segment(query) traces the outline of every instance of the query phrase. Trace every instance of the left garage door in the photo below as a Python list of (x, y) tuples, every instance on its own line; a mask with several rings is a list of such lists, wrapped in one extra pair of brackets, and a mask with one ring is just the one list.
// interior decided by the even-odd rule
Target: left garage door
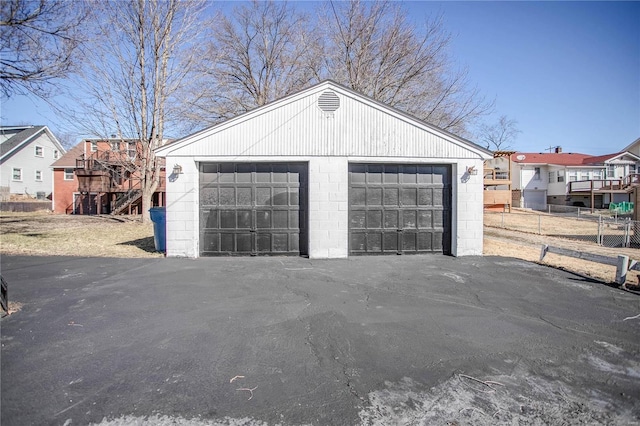
[(306, 211), (307, 165), (302, 163), (273, 163), (269, 164), (225, 163), (201, 163), (200, 168), (200, 254), (204, 256), (215, 255), (259, 255), (264, 254), (295, 255), (306, 254), (307, 249), (306, 222)]

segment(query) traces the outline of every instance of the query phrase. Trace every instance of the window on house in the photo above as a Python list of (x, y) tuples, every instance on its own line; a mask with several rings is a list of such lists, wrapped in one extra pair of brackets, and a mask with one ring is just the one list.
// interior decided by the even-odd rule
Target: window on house
[(98, 142), (96, 141), (91, 141), (91, 145), (90, 149), (93, 153), (94, 152), (98, 150)]
[(136, 143), (134, 142), (128, 142), (128, 155), (130, 159), (134, 159), (136, 156)]
[(38, 170), (36, 170), (35, 173), (35, 180), (38, 181), (42, 181), (42, 171)]
[(556, 172), (554, 171), (552, 171), (548, 173), (548, 182), (551, 183), (555, 183), (556, 179)]
[(41, 146), (35, 146), (35, 156), (39, 157), (43, 157), (44, 156), (43, 151), (43, 147)]
[(629, 166), (629, 174), (636, 174), (637, 172), (637, 166), (636, 164), (632, 164), (630, 165)]
[(120, 149), (120, 142), (118, 141), (111, 141), (111, 150), (114, 151), (119, 151)]
[(64, 171), (64, 180), (73, 180), (74, 178), (74, 169), (72, 168), (65, 168)]
[(564, 182), (565, 178), (563, 174), (562, 173), (558, 173), (558, 177), (557, 181), (560, 182)]
[(577, 171), (570, 171), (569, 174), (569, 181), (572, 182), (577, 181)]
[(595, 180), (599, 180), (603, 179), (603, 171), (601, 170), (594, 170), (592, 173), (592, 179)]
[(615, 169), (616, 169), (615, 165), (607, 165), (606, 173), (606, 177), (609, 178), (615, 178)]
[(54, 150), (54, 155), (53, 153), (54, 159), (58, 159), (59, 157), (59, 152), (58, 150)]
[(580, 180), (588, 180), (590, 179), (589, 175), (589, 171), (587, 170), (582, 170), (580, 174)]
[(22, 169), (20, 168), (13, 168), (12, 175), (12, 180), (15, 181), (22, 181)]
[(540, 169), (539, 167), (535, 167), (534, 169), (534, 173), (533, 180), (539, 180), (541, 179), (540, 174)]

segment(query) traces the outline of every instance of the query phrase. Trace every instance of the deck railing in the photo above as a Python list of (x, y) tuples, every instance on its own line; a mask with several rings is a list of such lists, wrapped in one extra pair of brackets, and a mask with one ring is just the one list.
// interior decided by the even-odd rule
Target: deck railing
[(569, 182), (569, 192), (588, 192), (614, 190), (623, 190), (633, 185), (640, 185), (640, 174), (636, 173), (632, 173), (623, 178), (609, 179), (597, 179), (577, 181), (573, 181)]

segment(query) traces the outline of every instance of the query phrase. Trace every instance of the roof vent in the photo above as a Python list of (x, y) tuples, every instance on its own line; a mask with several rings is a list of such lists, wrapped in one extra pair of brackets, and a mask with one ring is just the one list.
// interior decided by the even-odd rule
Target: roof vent
[(318, 106), (323, 112), (331, 113), (335, 111), (339, 108), (340, 104), (340, 100), (338, 96), (332, 91), (324, 91), (318, 99)]

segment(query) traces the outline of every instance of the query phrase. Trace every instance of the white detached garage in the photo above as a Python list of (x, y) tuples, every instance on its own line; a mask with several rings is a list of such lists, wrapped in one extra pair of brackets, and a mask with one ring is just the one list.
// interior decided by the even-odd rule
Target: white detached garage
[(167, 176), (166, 255), (191, 257), (231, 254), (259, 255), (263, 254), (306, 255), (312, 258), (342, 258), (357, 254), (441, 253), (456, 255), (482, 255), (483, 219), (483, 161), (492, 157), (490, 152), (478, 146), (330, 81), (325, 82), (174, 142), (157, 150), (156, 155), (167, 158), (167, 170), (182, 170)]

